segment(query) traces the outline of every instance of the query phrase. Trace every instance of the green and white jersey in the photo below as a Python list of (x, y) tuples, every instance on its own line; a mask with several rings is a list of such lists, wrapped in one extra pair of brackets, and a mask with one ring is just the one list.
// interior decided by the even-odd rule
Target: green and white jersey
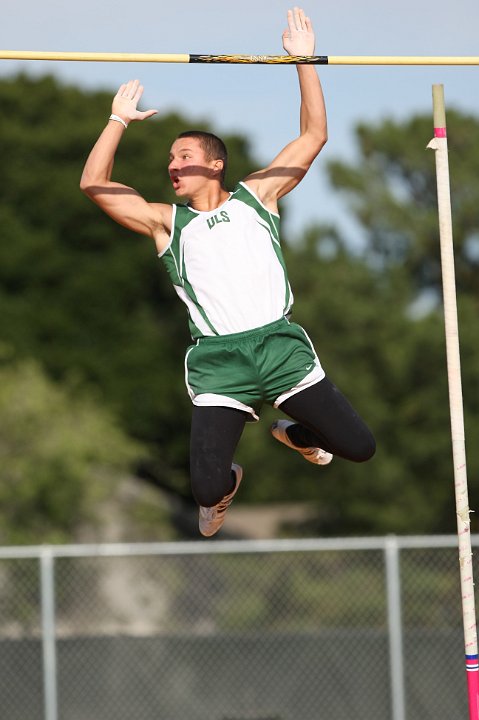
[(194, 339), (204, 336), (221, 336), (250, 330), (273, 322), (290, 312), (293, 300), (279, 240), (279, 215), (269, 211), (247, 185), (240, 182), (223, 205), (211, 211), (200, 212), (186, 205), (174, 205), (171, 235), (169, 245), (160, 255), (171, 278), (176, 291), (188, 308), (191, 335)]

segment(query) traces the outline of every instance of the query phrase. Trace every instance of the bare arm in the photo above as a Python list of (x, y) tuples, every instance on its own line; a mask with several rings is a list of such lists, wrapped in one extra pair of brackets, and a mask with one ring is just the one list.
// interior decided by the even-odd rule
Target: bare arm
[[(116, 120), (110, 119), (90, 153), (84, 168), (80, 184), (80, 189), (105, 212), (117, 222), (135, 232), (154, 238), (160, 251), (168, 239), (171, 215), (171, 206), (158, 203), (148, 203), (136, 190), (123, 184), (111, 181), (115, 155), (125, 129), (124, 125)], [(146, 119), (156, 113), (156, 110), (138, 111), (137, 106), (144, 88), (136, 81), (131, 81), (121, 86), (112, 103), (112, 113), (120, 117), (127, 126), (132, 121)]]
[[(289, 192), (301, 181), (327, 140), (327, 122), (325, 104), (320, 81), (315, 67), (307, 65), (298, 65), (297, 70), (299, 81), (301, 101), (300, 114), (300, 135), (286, 146), (266, 168), (250, 175), (245, 181), (271, 210), (277, 210), (277, 201)], [(283, 46), (290, 55), (314, 55), (315, 39), (311, 22), (301, 9), (288, 10), (288, 27), (283, 34)]]

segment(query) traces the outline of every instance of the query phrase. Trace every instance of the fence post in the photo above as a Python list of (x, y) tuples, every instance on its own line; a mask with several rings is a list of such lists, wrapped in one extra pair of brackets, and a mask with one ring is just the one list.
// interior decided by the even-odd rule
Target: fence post
[(403, 637), (400, 586), (399, 546), (397, 536), (388, 536), (385, 540), (385, 558), (387, 593), (388, 631), (389, 643), (390, 670), (391, 688), (392, 714), (393, 720), (405, 720), (405, 696), (403, 654)]
[(46, 546), (41, 549), (40, 562), (41, 596), (41, 616), (43, 663), (44, 709), (45, 720), (58, 720), (57, 703), (57, 679), (56, 656), (55, 617), (54, 567), (54, 560), (52, 548)]

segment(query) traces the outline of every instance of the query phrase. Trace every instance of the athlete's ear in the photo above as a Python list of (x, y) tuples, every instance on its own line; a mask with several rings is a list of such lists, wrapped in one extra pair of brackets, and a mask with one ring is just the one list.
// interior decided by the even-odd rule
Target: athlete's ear
[(223, 171), (224, 166), (224, 162), (222, 159), (218, 159), (214, 161), (214, 172), (217, 174), (221, 174)]

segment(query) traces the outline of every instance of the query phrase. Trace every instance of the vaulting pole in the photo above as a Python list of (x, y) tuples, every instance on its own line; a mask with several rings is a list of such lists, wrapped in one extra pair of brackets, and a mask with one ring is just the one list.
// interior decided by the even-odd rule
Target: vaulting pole
[(465, 646), (466, 674), (467, 680), (470, 720), (479, 720), (479, 677), (478, 652), (470, 529), (470, 513), (468, 498), (464, 424), (456, 295), (448, 156), (445, 107), (443, 85), (433, 85), (434, 138), (427, 146), (435, 151), (443, 291), (448, 378), (457, 521), (459, 548), (459, 559)]
[(0, 50), (0, 60), (23, 60), (101, 62), (128, 62), (214, 64), (287, 64), (346, 65), (479, 65), (479, 56), (324, 56), (254, 55), (214, 55), (180, 54), (123, 53), (115, 52), (64, 52), (40, 51)]

